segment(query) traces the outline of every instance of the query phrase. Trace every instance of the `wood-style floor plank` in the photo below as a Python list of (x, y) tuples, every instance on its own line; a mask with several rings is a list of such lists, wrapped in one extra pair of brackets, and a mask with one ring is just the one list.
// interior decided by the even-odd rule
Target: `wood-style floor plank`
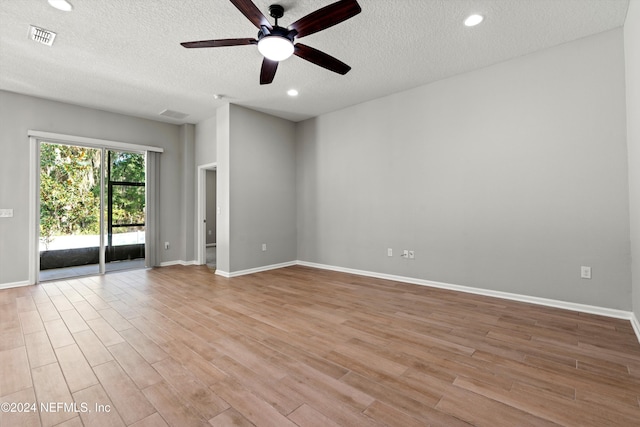
[[(83, 426), (384, 426), (568, 426), (636, 425), (640, 419), (640, 345), (628, 321), (462, 293), (297, 266), (228, 279), (213, 274), (208, 268), (174, 266), (52, 282), (30, 287), (0, 290), (0, 402), (20, 401), (55, 405), (49, 411), (17, 414), (0, 414), (1, 425), (78, 427)], [(91, 406), (92, 412), (74, 411), (73, 401)]]
[[(53, 426), (77, 416), (77, 414), (71, 410), (64, 410), (64, 406), (61, 407), (57, 405), (66, 405), (71, 406), (74, 402), (61, 370), (57, 362), (52, 364), (41, 366), (33, 369), (32, 374), (36, 397), (42, 425), (46, 427)], [(43, 410), (40, 405), (46, 405), (47, 409)]]
[(23, 389), (31, 387), (31, 380), (30, 367), (25, 346), (23, 346), (8, 350), (0, 351), (0, 396), (12, 394)]
[(84, 426), (101, 427), (122, 427), (126, 426), (119, 414), (115, 409), (111, 400), (100, 384), (75, 392), (73, 396), (77, 404), (85, 404), (88, 411), (80, 410), (80, 417)]
[(201, 427), (208, 426), (208, 423), (191, 408), (183, 404), (175, 391), (172, 390), (169, 385), (163, 382), (159, 382), (144, 389), (143, 392), (148, 400), (153, 404), (157, 411), (168, 424), (172, 427)]
[(72, 393), (84, 389), (93, 385), (97, 385), (98, 381), (80, 349), (76, 344), (58, 348), (55, 351), (58, 362), (62, 370), (69, 388)]
[(93, 368), (102, 386), (109, 396), (115, 407), (127, 425), (137, 422), (155, 413), (155, 409), (145, 397), (141, 391), (119, 365), (114, 360), (95, 367)]
[(53, 349), (50, 343), (49, 338), (46, 332), (42, 331), (31, 334), (25, 335), (24, 338), (30, 365), (33, 368), (53, 363), (57, 360)]

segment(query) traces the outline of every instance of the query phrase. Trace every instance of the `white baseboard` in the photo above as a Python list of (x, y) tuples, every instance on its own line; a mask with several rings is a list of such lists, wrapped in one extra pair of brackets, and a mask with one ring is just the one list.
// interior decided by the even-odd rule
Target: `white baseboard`
[(631, 324), (637, 337), (640, 343), (640, 323), (638, 319), (635, 314), (635, 313), (632, 312), (631, 315)]
[(161, 262), (159, 266), (164, 267), (176, 265), (181, 265), (185, 266), (192, 265), (198, 265), (197, 261), (195, 260), (188, 261), (180, 260), (173, 260), (175, 261), (171, 261)]
[(215, 274), (228, 278), (236, 277), (244, 275), (252, 274), (265, 271), (287, 267), (297, 265), (299, 261), (290, 261), (283, 263), (275, 264), (264, 266), (232, 272), (227, 272), (216, 269)]
[(630, 320), (639, 342), (640, 342), (640, 324), (635, 316), (633, 312), (570, 302), (530, 296), (499, 291), (490, 290), (446, 283), (437, 282), (414, 278), (367, 271), (302, 261), (296, 261), (298, 265), (353, 274), (413, 284), (438, 288), (493, 297), (522, 302), (557, 308), (621, 319)]
[(0, 289), (5, 289), (19, 287), (32, 285), (29, 281), (17, 281), (19, 282), (14, 282), (4, 283), (0, 284)]

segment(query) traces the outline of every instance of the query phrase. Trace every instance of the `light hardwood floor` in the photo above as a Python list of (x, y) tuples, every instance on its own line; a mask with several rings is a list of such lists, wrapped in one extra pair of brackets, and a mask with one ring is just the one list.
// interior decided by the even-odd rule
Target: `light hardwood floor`
[(213, 275), (207, 267), (175, 266), (48, 283), (0, 291), (0, 401), (16, 410), (35, 403), (36, 412), (0, 413), (0, 426), (229, 426), (428, 426), (548, 426), (640, 426), (640, 347), (629, 322), (503, 300), (302, 267), (292, 267), (230, 279)]

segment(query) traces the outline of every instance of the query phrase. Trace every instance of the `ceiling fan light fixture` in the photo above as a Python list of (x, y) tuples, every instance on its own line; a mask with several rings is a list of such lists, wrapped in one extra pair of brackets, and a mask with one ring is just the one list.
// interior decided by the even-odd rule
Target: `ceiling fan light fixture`
[(258, 51), (265, 57), (273, 61), (283, 61), (290, 57), (294, 52), (294, 46), (292, 41), (285, 37), (277, 35), (268, 35), (261, 38), (258, 43)]
[(65, 0), (48, 0), (49, 5), (59, 10), (69, 12), (67, 11), (72, 11), (73, 7), (71, 3)]

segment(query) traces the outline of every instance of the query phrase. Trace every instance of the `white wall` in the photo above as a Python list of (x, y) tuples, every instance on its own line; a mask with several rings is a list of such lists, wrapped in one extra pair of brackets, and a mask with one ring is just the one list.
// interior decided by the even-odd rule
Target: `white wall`
[(640, 319), (640, 0), (631, 0), (624, 28), (626, 74), (627, 129), (628, 157), (629, 165), (629, 186), (631, 229), (632, 261), (632, 276), (633, 310), (637, 319)]
[(0, 218), (0, 285), (26, 282), (28, 278), (28, 246), (29, 227), (36, 226), (28, 223), (29, 195), (29, 147), (27, 131), (34, 130), (162, 147), (166, 150), (161, 156), (160, 240), (173, 243), (169, 251), (161, 250), (162, 261), (181, 260), (187, 255), (179, 249), (185, 247), (185, 237), (181, 232), (182, 216), (179, 205), (175, 200), (180, 200), (182, 187), (182, 168), (180, 162), (182, 151), (179, 126), (121, 115), (8, 92), (0, 90), (0, 172), (0, 208), (14, 208), (14, 218)]
[[(625, 310), (631, 309), (630, 263), (623, 39), (621, 28), (445, 80), (308, 120), (297, 125), (298, 259), (305, 261)], [(593, 279), (580, 279), (580, 265), (592, 266)], [(398, 256), (401, 249), (415, 250), (416, 260), (405, 260)], [(394, 248), (394, 257), (387, 257), (387, 248)]]

